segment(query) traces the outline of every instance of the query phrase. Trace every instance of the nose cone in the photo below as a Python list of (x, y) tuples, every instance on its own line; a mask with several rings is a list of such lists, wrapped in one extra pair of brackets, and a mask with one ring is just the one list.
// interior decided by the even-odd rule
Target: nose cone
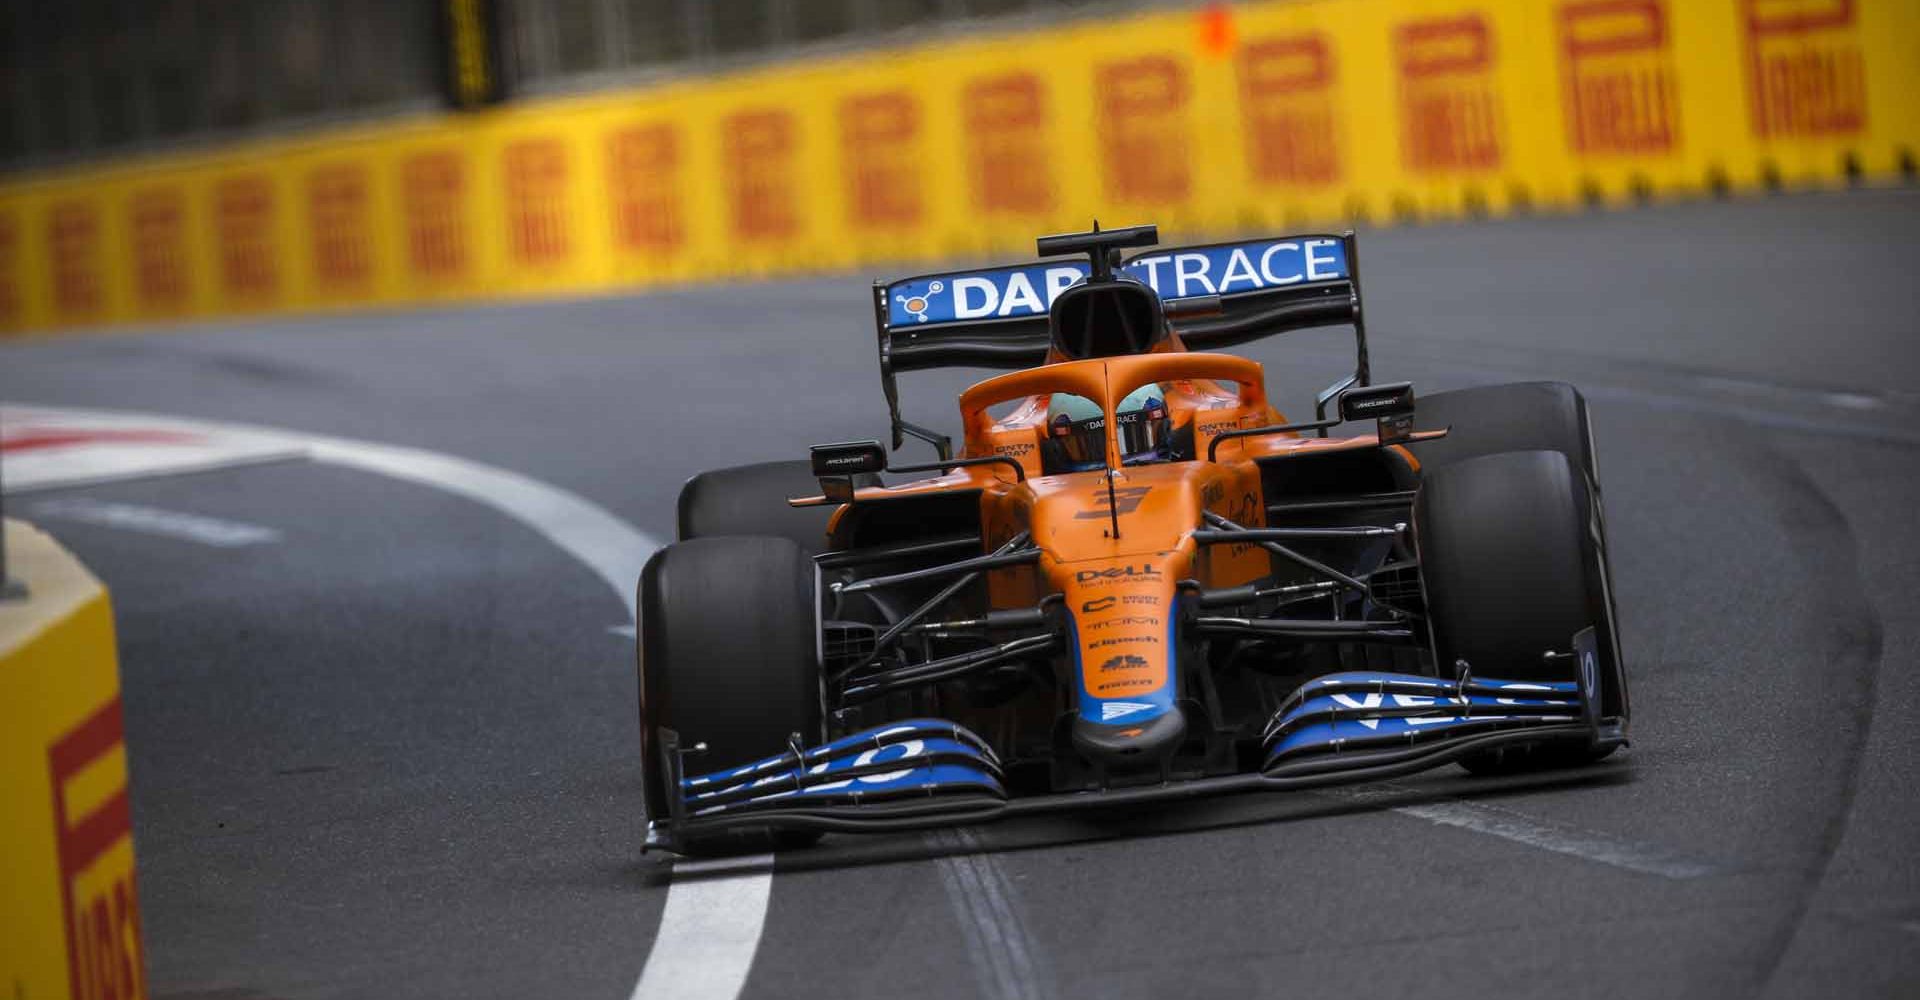
[(1150, 766), (1171, 753), (1184, 739), (1186, 724), (1176, 702), (1177, 685), (1174, 641), (1177, 553), (1163, 552), (1150, 555), (1063, 564), (1053, 568), (1072, 609), (1079, 698), (1071, 729), (1074, 747), (1089, 760), (1110, 767)]
[(1143, 721), (1106, 723), (1092, 721), (1082, 714), (1074, 718), (1071, 730), (1074, 747), (1089, 760), (1117, 768), (1140, 767), (1156, 764), (1174, 751), (1184, 739), (1186, 728), (1184, 716), (1177, 704), (1152, 709), (1159, 713), (1151, 716), (1145, 711), (1139, 712)]

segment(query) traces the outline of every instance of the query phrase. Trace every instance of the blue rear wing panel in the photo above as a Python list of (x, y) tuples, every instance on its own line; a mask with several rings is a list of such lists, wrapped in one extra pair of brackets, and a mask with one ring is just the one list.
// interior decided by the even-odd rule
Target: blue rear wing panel
[[(1350, 280), (1351, 275), (1346, 240), (1333, 236), (1301, 236), (1182, 248), (1156, 248), (1133, 256), (1122, 265), (1121, 272), (1154, 288), (1163, 301), (1219, 294), (1222, 298), (1288, 291)], [(943, 273), (899, 280), (884, 286), (888, 326), (898, 333), (943, 327), (1045, 317), (1053, 300), (1068, 287), (1088, 276), (1087, 264), (1063, 261)]]
[[(1351, 324), (1356, 340), (1356, 366), (1350, 384), (1369, 384), (1356, 243), (1351, 232), (1342, 235), (1308, 234), (1179, 248), (1148, 248), (1125, 260), (1118, 273), (1151, 286), (1163, 301), (1218, 295), (1219, 315), (1185, 317), (1170, 325), (1190, 351), (1217, 351), (1295, 330)], [(1049, 353), (1049, 308), (1056, 297), (1089, 274), (1086, 262), (1058, 261), (940, 273), (877, 283), (873, 287), (882, 386), (890, 411), (893, 447), (900, 448), (907, 430), (944, 448), (947, 439), (901, 419), (897, 373), (955, 367), (1014, 370), (1043, 365)]]

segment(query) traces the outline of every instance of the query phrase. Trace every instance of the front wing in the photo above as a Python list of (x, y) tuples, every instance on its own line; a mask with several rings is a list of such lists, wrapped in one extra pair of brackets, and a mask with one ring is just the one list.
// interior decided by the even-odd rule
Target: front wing
[[(1263, 731), (1264, 760), (1258, 772), (1060, 794), (1014, 797), (1005, 789), (1000, 763), (986, 742), (957, 723), (929, 718), (903, 721), (729, 770), (686, 777), (678, 733), (661, 730), (662, 768), (669, 794), (668, 816), (650, 818), (646, 847), (681, 851), (689, 839), (741, 828), (873, 832), (981, 822), (1017, 815), (1118, 806), (1228, 793), (1306, 788), (1391, 778), (1441, 765), (1481, 751), (1509, 745), (1554, 741), (1598, 748), (1626, 742), (1623, 722), (1600, 717), (1598, 679), (1586, 670), (1576, 682), (1524, 682), (1474, 678), (1459, 680), (1365, 671), (1327, 675), (1306, 683), (1284, 702)], [(1576, 637), (1576, 654), (1590, 652), (1592, 633)]]

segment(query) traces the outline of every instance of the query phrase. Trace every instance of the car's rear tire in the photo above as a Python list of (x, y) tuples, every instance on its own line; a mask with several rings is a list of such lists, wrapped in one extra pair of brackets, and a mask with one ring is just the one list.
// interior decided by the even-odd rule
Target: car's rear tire
[[(792, 540), (810, 555), (824, 550), (828, 522), (835, 507), (829, 506), (795, 508), (786, 502), (792, 497), (819, 495), (821, 488), (806, 460), (768, 462), (707, 471), (695, 475), (684, 484), (677, 500), (678, 535), (681, 540), (730, 535), (778, 536)], [(871, 475), (856, 476), (856, 486), (879, 485), (879, 479)]]
[[(665, 818), (668, 804), (658, 735), (661, 728), (676, 731), (684, 749), (704, 741), (708, 752), (687, 758), (687, 770), (698, 774), (740, 765), (785, 751), (791, 733), (810, 746), (822, 740), (820, 671), (817, 655), (816, 587), (813, 563), (794, 541), (779, 537), (725, 536), (677, 542), (656, 552), (645, 565), (639, 585), (639, 708), (645, 803), (649, 818)], [(694, 850), (764, 849), (769, 839), (762, 831), (692, 843)], [(775, 838), (780, 847), (818, 838), (813, 836)]]
[[(1546, 652), (1570, 653), (1573, 634), (1594, 626), (1603, 678), (1625, 680), (1618, 668), (1603, 536), (1588, 483), (1567, 454), (1552, 450), (1531, 450), (1479, 456), (1424, 471), (1414, 509), (1415, 539), (1440, 671), (1449, 676), (1463, 659), (1476, 676), (1525, 681), (1570, 680), (1576, 677), (1571, 658), (1547, 659)], [(1611, 752), (1561, 743), (1495, 751), (1462, 762), (1478, 773), (1587, 762)], [(1624, 714), (1625, 692), (1620, 689), (1602, 699)]]
[(1516, 451), (1551, 450), (1567, 454), (1585, 474), (1597, 492), (1599, 486), (1587, 406), (1583, 395), (1569, 383), (1543, 381), (1494, 385), (1442, 392), (1418, 398), (1414, 425), (1421, 430), (1451, 427), (1449, 435), (1411, 446), (1423, 470), (1440, 468), (1480, 456)]

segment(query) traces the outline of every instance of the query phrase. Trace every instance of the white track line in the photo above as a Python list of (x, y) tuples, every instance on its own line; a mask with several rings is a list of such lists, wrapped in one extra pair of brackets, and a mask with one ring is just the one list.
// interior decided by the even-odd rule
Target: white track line
[[(1639, 844), (1602, 833), (1565, 824), (1544, 821), (1494, 805), (1456, 800), (1395, 806), (1380, 802), (1389, 811), (1437, 824), (1500, 838), (1543, 850), (1635, 872), (1679, 880), (1690, 879), (1715, 874), (1719, 868), (1654, 847)], [(1349, 801), (1369, 803), (1392, 798), (1411, 789), (1388, 785), (1393, 791), (1326, 791), (1322, 793)]]
[[(530, 527), (594, 572), (615, 592), (633, 620), (639, 573), (659, 542), (583, 497), (512, 471), (437, 452), (274, 429), (140, 413), (33, 406), (18, 409), (80, 423), (95, 422), (123, 427), (131, 422), (160, 429), (233, 433), (279, 442), (317, 462), (363, 470), (452, 493), (494, 509)], [(770, 855), (762, 864), (742, 863), (747, 870), (731, 877), (671, 882), (655, 941), (632, 996), (642, 998), (671, 996), (685, 1000), (733, 1000), (743, 987), (763, 929), (771, 886)], [(696, 863), (682, 863), (680, 868), (691, 871)]]
[[(772, 854), (729, 860), (719, 870), (744, 872), (671, 883), (653, 946), (632, 995), (633, 1000), (672, 998), (737, 997), (744, 985), (761, 936), (770, 894)], [(694, 873), (707, 866), (700, 862), (680, 862), (675, 873)]]
[(87, 523), (190, 542), (218, 548), (233, 548), (279, 542), (283, 536), (279, 530), (260, 525), (134, 504), (101, 501), (83, 497), (70, 497), (36, 503), (27, 512), (36, 518)]

